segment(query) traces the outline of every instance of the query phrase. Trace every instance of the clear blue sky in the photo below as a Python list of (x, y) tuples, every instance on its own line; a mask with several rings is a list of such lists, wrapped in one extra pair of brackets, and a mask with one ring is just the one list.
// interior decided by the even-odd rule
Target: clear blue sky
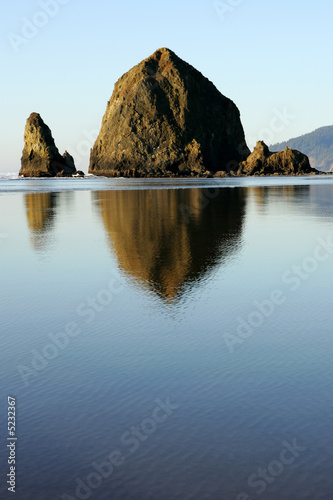
[(87, 172), (89, 157), (88, 148), (95, 137), (115, 82), (126, 71), (159, 48), (166, 46), (197, 68), (214, 83), (221, 92), (233, 100), (240, 110), (248, 145), (252, 148), (256, 140), (263, 138), (268, 144), (284, 140), (312, 131), (321, 126), (333, 124), (332, 87), (333, 77), (332, 53), (333, 41), (333, 2), (329, 0), (308, 1), (304, 0), (222, 0), (214, 4), (214, 0), (171, 0), (167, 2), (127, 0), (120, 1), (106, 0), (17, 0), (3, 3), (0, 22), (1, 32), (1, 126), (0, 134), (1, 172), (18, 171), (23, 144), (23, 136), (26, 119), (32, 111), (38, 112), (49, 126), (61, 154), (66, 149), (76, 158), (77, 167)]

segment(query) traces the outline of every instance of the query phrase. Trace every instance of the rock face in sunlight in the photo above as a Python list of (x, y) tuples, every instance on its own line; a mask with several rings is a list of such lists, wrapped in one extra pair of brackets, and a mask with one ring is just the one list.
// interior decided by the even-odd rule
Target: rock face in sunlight
[(117, 82), (103, 118), (101, 129), (91, 153), (89, 172), (96, 175), (137, 177), (144, 176), (208, 175), (217, 171), (237, 170), (239, 162), (247, 158), (250, 152), (246, 144), (238, 108), (231, 100), (221, 94), (212, 83), (193, 67), (181, 59), (169, 49), (163, 47), (123, 75)]
[(238, 175), (265, 175), (276, 174), (287, 175), (310, 174), (315, 174), (319, 172), (310, 166), (309, 159), (307, 156), (300, 152), (286, 147), (284, 151), (274, 153), (270, 152), (268, 146), (262, 141), (258, 141), (251, 155), (244, 161), (239, 164)]
[(26, 177), (36, 177), (71, 176), (76, 173), (76, 170), (72, 156), (67, 151), (61, 156), (54, 142), (50, 129), (44, 122), (38, 113), (32, 113), (27, 120), (24, 135), (24, 147), (21, 160), (21, 168), (19, 175)]

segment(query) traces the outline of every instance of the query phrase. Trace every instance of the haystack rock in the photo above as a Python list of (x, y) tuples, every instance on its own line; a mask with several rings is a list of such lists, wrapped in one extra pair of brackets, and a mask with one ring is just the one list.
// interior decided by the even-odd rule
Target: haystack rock
[(245, 161), (240, 163), (238, 171), (238, 175), (270, 175), (274, 174), (287, 175), (312, 174), (320, 173), (318, 171), (310, 166), (309, 159), (307, 156), (300, 152), (286, 147), (284, 151), (274, 153), (270, 152), (268, 146), (262, 141), (258, 141), (252, 153)]
[(50, 129), (44, 122), (38, 113), (32, 113), (27, 120), (24, 135), (24, 148), (22, 153), (20, 175), (26, 177), (39, 177), (70, 176), (75, 174), (76, 170), (72, 156), (67, 151), (61, 156), (54, 142)]
[(91, 153), (89, 172), (96, 175), (115, 176), (152, 176), (203, 175), (208, 172), (237, 170), (239, 162), (247, 158), (250, 152), (246, 144), (238, 108), (231, 100), (221, 94), (212, 83), (193, 67), (181, 59), (173, 51), (163, 47), (123, 75), (117, 82), (103, 118), (101, 129)]

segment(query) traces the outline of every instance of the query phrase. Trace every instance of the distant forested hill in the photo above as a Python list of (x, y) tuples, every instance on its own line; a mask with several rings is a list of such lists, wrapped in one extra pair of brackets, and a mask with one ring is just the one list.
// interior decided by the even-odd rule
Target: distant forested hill
[(269, 147), (271, 151), (279, 151), (284, 150), (286, 146), (300, 151), (308, 156), (312, 167), (322, 171), (333, 171), (333, 126), (326, 126), (317, 129), (310, 133), (291, 139), (287, 141), (275, 144)]

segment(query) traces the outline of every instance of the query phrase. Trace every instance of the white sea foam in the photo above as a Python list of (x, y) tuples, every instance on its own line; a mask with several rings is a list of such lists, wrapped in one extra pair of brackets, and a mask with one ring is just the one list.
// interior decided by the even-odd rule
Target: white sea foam
[(13, 172), (0, 172), (0, 180), (15, 179), (19, 178), (18, 174)]

